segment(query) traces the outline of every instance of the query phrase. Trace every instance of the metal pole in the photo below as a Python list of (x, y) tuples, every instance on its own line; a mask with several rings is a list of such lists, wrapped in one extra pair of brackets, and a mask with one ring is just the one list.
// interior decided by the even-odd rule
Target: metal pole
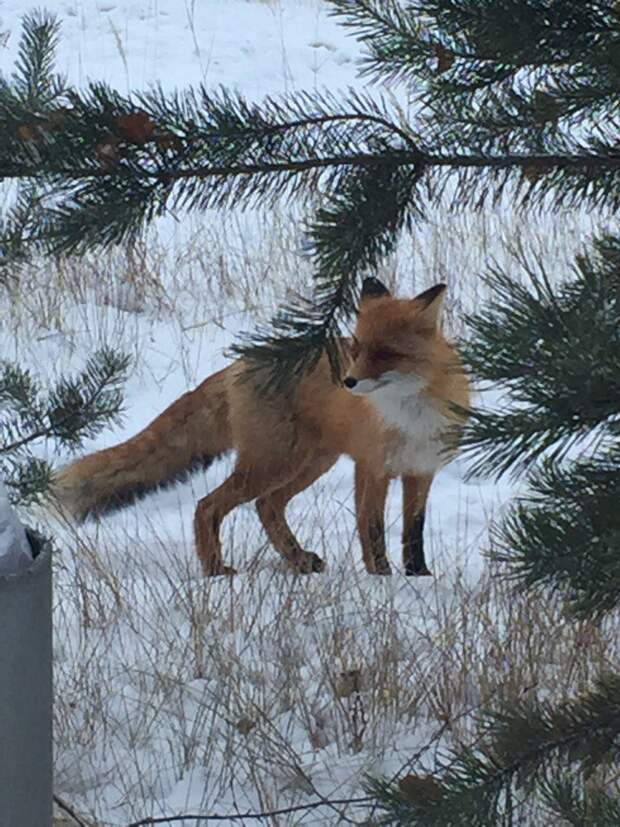
[(35, 534), (27, 532), (35, 559), (29, 567), (14, 574), (0, 575), (0, 827), (52, 827), (52, 664), (51, 545)]

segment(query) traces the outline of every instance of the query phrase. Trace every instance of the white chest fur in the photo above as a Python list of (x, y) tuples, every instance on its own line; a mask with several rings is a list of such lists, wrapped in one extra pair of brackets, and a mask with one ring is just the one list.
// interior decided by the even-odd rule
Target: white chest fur
[(386, 459), (388, 470), (395, 475), (408, 474), (434, 474), (450, 457), (446, 455), (444, 438), (446, 430), (451, 423), (432, 403), (428, 395), (424, 393), (422, 380), (417, 377), (410, 375), (379, 388), (368, 396), (387, 428), (394, 433), (389, 443)]

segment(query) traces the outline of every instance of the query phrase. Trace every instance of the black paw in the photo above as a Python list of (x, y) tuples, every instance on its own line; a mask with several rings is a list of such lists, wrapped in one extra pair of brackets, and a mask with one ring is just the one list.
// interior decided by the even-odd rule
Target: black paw
[(317, 573), (324, 571), (326, 565), (324, 560), (315, 553), (306, 551), (300, 559), (294, 563), (295, 568), (297, 572), (302, 574)]
[(237, 574), (237, 571), (233, 567), (225, 565), (221, 563), (217, 563), (213, 564), (207, 564), (203, 565), (203, 573), (205, 577), (226, 576), (232, 576)]
[(382, 575), (387, 576), (392, 574), (391, 567), (387, 559), (383, 558), (375, 561), (375, 569), (374, 573), (378, 575)]
[(420, 567), (406, 566), (405, 571), (405, 576), (433, 576), (431, 571), (424, 565)]

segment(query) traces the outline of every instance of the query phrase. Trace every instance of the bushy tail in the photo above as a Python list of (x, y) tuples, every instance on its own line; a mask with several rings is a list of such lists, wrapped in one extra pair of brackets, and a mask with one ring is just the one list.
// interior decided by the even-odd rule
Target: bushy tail
[(225, 373), (227, 368), (211, 376), (194, 390), (186, 393), (173, 403), (136, 436), (114, 447), (99, 451), (67, 465), (56, 476), (52, 490), (53, 498), (76, 518), (84, 519), (91, 514), (100, 514), (123, 507), (151, 491), (178, 481), (199, 468), (208, 466), (216, 457), (233, 448), (229, 417)]

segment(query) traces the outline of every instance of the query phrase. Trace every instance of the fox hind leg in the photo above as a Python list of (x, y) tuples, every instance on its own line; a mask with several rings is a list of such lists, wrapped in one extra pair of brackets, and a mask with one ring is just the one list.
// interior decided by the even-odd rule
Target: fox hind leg
[(337, 456), (324, 456), (309, 463), (294, 477), (284, 485), (260, 497), (256, 503), (257, 512), (270, 541), (276, 549), (298, 573), (322, 572), (326, 563), (316, 554), (303, 549), (291, 530), (285, 518), (285, 509), (291, 499), (310, 485), (321, 476), (335, 463)]
[(205, 576), (230, 575), (237, 573), (233, 568), (224, 564), (222, 558), (219, 531), (221, 523), (225, 516), (236, 507), (284, 484), (290, 476), (290, 467), (297, 467), (291, 463), (289, 467), (279, 464), (245, 464), (242, 458), (238, 458), (235, 470), (220, 486), (198, 502), (194, 520), (194, 527), (197, 553)]

